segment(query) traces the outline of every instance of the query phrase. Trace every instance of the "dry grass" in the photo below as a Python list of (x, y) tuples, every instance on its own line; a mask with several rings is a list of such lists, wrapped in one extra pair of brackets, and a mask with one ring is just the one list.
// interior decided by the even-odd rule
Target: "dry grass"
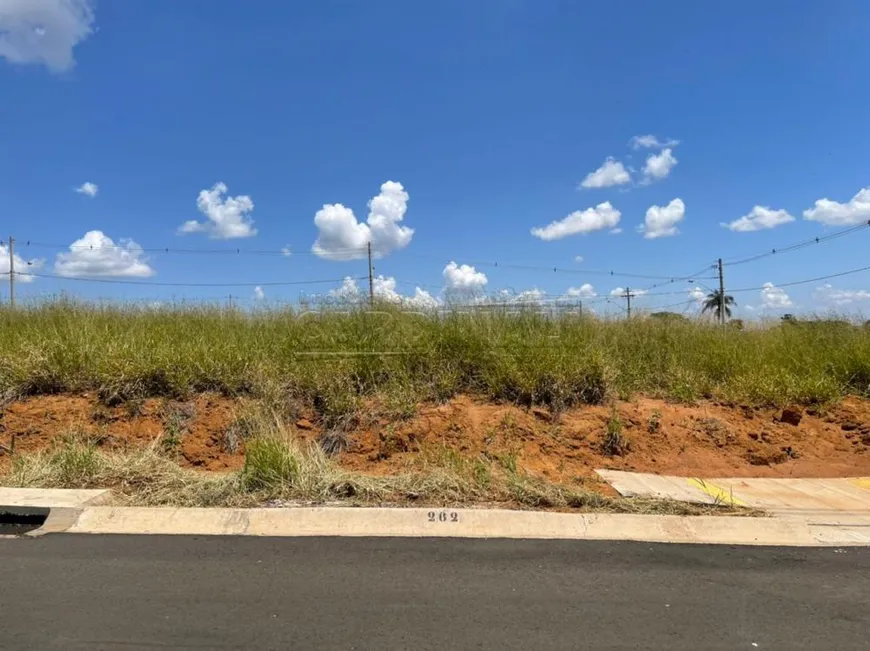
[(483, 504), (517, 507), (629, 513), (708, 514), (748, 514), (740, 509), (694, 505), (672, 501), (610, 498), (588, 489), (556, 485), (527, 475), (508, 463), (466, 458), (448, 448), (423, 454), (421, 466), (400, 475), (377, 477), (347, 472), (334, 463), (317, 444), (300, 442), (276, 421), (247, 442), (244, 469), (234, 473), (204, 473), (181, 468), (167, 454), (158, 440), (143, 449), (122, 452), (101, 450), (93, 440), (73, 432), (48, 451), (15, 456), (9, 474), (0, 477), (0, 485), (27, 487), (68, 488), (112, 488), (118, 502), (128, 505), (192, 507), (251, 507), (275, 501), (322, 503), (342, 502), (353, 505), (426, 505), (453, 506)]

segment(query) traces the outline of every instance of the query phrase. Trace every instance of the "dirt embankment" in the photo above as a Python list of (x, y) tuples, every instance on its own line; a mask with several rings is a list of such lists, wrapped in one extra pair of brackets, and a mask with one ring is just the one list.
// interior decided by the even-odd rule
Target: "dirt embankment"
[[(870, 401), (850, 397), (826, 411), (796, 409), (776, 410), (703, 403), (690, 406), (643, 398), (615, 405), (582, 407), (555, 416), (544, 410), (481, 402), (468, 397), (458, 397), (442, 405), (423, 405), (411, 419), (393, 422), (375, 418), (343, 436), (347, 448), (336, 457), (343, 467), (372, 474), (387, 474), (420, 467), (449, 455), (500, 462), (558, 482), (583, 481), (599, 467), (691, 476), (821, 477), (870, 475)], [(150, 399), (107, 408), (93, 396), (40, 396), (7, 405), (0, 414), (0, 471), (7, 464), (13, 436), (17, 453), (49, 448), (72, 431), (88, 432), (106, 449), (121, 449), (157, 441), (184, 466), (213, 471), (241, 468), (244, 457), (245, 424), (239, 419), (247, 403), (206, 393), (184, 402)], [(322, 433), (312, 413), (295, 424), (298, 436), (315, 441)]]

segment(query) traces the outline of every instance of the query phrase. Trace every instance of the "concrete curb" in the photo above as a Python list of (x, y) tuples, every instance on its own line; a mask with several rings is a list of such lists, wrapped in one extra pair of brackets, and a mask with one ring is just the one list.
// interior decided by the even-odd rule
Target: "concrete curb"
[(55, 509), (42, 528), (27, 535), (38, 536), (47, 533), (108, 534), (280, 536), (429, 537), (601, 540), (618, 540), (671, 543), (789, 546), (870, 546), (870, 520), (865, 519), (846, 522), (826, 522), (800, 517), (764, 518), (611, 514), (572, 514), (524, 511), (461, 509), (348, 508), (222, 509), (193, 508), (189, 509), (96, 506), (79, 509)]

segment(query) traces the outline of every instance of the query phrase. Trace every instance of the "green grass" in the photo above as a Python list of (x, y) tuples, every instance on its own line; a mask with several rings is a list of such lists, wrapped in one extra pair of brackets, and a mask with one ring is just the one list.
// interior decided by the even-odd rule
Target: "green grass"
[(0, 391), (7, 396), (59, 392), (97, 391), (107, 405), (133, 401), (149, 396), (180, 397), (205, 390), (263, 398), (277, 409), (300, 403), (317, 409), (326, 426), (343, 427), (367, 397), (379, 396), (397, 417), (407, 417), (416, 403), (466, 393), (527, 405), (538, 404), (558, 409), (639, 394), (688, 401), (706, 397), (751, 404), (827, 403), (849, 393), (870, 396), (870, 329), (840, 324), (790, 324), (741, 330), (700, 323), (643, 318), (605, 322), (590, 318), (550, 318), (535, 314), (450, 314), (437, 319), (380, 306), (379, 312), (298, 316), (289, 310), (251, 313), (214, 308), (146, 309), (98, 307), (60, 301), (18, 310), (0, 309)]
[(422, 466), (396, 475), (370, 476), (346, 471), (330, 460), (318, 445), (295, 439), (275, 418), (247, 442), (244, 468), (236, 472), (206, 473), (183, 469), (163, 451), (158, 441), (136, 450), (113, 451), (101, 449), (94, 441), (81, 434), (71, 433), (50, 449), (35, 453), (14, 455), (9, 473), (0, 476), (0, 486), (59, 488), (111, 488), (116, 502), (123, 505), (196, 507), (236, 506), (247, 507), (284, 502), (301, 503), (345, 503), (351, 505), (434, 505), (497, 504), (533, 508), (555, 508), (628, 513), (666, 513), (678, 515), (715, 514), (754, 515), (754, 511), (726, 506), (715, 507), (664, 500), (611, 498), (586, 488), (556, 485), (483, 459), (466, 459), (454, 451), (441, 448), (423, 456)]

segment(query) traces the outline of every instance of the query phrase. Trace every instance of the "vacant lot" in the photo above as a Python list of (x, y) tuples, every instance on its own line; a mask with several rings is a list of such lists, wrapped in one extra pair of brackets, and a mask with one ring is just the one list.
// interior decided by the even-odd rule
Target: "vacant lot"
[(0, 481), (24, 485), (112, 485), (132, 500), (148, 503), (254, 503), (269, 499), (316, 500), (347, 499), (371, 502), (491, 502), (567, 508), (649, 509), (612, 500), (593, 476), (597, 466), (691, 475), (827, 476), (868, 474), (870, 466), (870, 329), (837, 322), (793, 323), (745, 330), (674, 320), (638, 319), (613, 323), (578, 317), (548, 318), (533, 313), (429, 316), (390, 309), (342, 314), (247, 313), (216, 309), (103, 309), (63, 302), (17, 311), (0, 310), (0, 386), (5, 400), (0, 422)]

